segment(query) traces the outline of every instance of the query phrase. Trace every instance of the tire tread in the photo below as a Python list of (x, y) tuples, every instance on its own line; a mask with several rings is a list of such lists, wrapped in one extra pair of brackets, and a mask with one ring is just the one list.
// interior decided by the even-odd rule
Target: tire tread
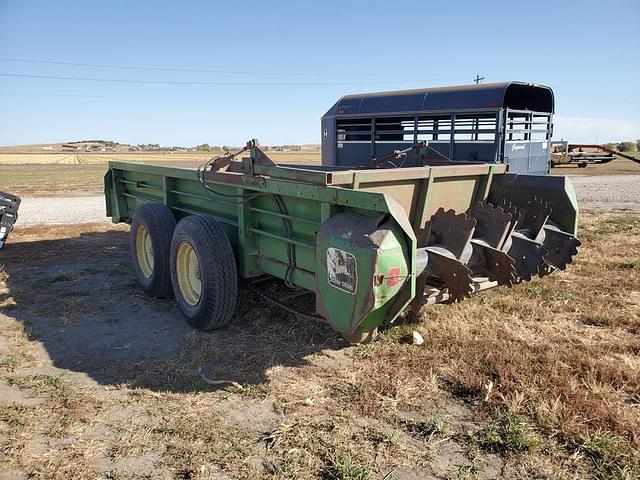
[[(204, 215), (193, 215), (184, 218), (179, 222), (172, 242), (171, 257), (171, 275), (179, 305), (191, 325), (200, 330), (211, 330), (223, 327), (231, 321), (235, 309), (237, 298), (237, 270), (233, 250), (228, 237), (220, 223), (211, 217)], [(199, 258), (202, 278), (208, 281), (203, 282), (201, 302), (204, 302), (201, 309), (191, 316), (186, 313), (181, 302), (175, 268), (175, 260), (178, 238), (183, 231), (199, 245), (193, 245)]]
[[(136, 209), (132, 219), (130, 235), (130, 253), (135, 272), (139, 282), (146, 294), (154, 298), (164, 298), (171, 297), (173, 293), (169, 264), (169, 258), (172, 236), (176, 226), (176, 221), (168, 207), (161, 203), (154, 202), (143, 204)], [(144, 277), (137, 264), (136, 248), (136, 233), (137, 227), (140, 223), (144, 224), (150, 234), (154, 252), (154, 268), (150, 284), (145, 286)]]

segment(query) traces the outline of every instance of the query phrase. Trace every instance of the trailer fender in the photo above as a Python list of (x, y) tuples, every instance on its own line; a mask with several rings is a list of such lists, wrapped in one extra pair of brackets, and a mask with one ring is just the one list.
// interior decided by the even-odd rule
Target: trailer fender
[(363, 330), (373, 330), (387, 318), (392, 301), (406, 283), (411, 271), (409, 249), (402, 230), (393, 219), (387, 215), (367, 216), (352, 212), (344, 212), (333, 216), (319, 228), (316, 238), (315, 252), (317, 269), (316, 280), (316, 307), (319, 314), (326, 318), (335, 329), (347, 334)]

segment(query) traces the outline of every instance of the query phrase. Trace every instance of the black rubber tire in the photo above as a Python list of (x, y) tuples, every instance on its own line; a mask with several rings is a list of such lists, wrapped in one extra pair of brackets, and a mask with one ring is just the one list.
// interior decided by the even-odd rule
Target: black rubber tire
[[(176, 300), (188, 323), (194, 328), (205, 331), (220, 328), (228, 324), (233, 316), (236, 304), (238, 288), (238, 274), (233, 250), (228, 237), (219, 222), (209, 216), (201, 215), (193, 215), (184, 218), (178, 222), (172, 239), (170, 263), (171, 269), (171, 279)], [(200, 270), (201, 292), (199, 302), (195, 305), (188, 304), (179, 288), (176, 262), (178, 247), (184, 242), (188, 242), (196, 253)]]
[[(173, 293), (170, 274), (169, 261), (172, 235), (176, 225), (175, 219), (168, 207), (160, 203), (146, 203), (135, 209), (131, 225), (129, 240), (130, 253), (134, 271), (139, 282), (145, 293), (154, 298), (162, 298), (171, 297)], [(144, 275), (139, 264), (136, 249), (136, 235), (140, 226), (144, 226), (148, 232), (153, 250), (153, 268), (150, 278)]]

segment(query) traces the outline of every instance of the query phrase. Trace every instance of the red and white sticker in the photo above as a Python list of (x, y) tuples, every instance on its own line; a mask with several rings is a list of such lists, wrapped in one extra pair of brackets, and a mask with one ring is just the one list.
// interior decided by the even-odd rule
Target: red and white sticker
[(391, 267), (388, 272), (387, 277), (387, 286), (394, 286), (398, 284), (400, 282), (401, 278), (401, 268), (396, 266), (397, 267)]

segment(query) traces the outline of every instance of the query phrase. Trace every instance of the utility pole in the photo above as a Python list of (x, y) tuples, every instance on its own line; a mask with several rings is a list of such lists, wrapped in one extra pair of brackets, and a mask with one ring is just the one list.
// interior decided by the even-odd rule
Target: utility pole
[(480, 84), (481, 81), (485, 79), (485, 77), (480, 77), (479, 74), (476, 74), (476, 78), (475, 76), (474, 81), (476, 84)]

